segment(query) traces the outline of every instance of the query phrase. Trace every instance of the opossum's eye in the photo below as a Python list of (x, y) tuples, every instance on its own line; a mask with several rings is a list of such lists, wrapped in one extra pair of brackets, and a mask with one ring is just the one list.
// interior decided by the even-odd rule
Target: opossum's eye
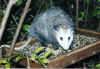
[(70, 37), (68, 37), (68, 40), (70, 40)]
[(63, 37), (60, 37), (60, 40), (63, 40)]

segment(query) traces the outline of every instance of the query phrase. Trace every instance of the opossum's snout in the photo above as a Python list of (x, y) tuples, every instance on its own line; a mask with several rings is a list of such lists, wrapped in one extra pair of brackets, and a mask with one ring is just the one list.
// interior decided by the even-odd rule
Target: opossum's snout
[(66, 28), (58, 27), (57, 27), (55, 31), (55, 36), (57, 40), (57, 41), (61, 47), (65, 50), (68, 50), (71, 45), (71, 44), (73, 40), (73, 30), (70, 28), (68, 28), (64, 27)]

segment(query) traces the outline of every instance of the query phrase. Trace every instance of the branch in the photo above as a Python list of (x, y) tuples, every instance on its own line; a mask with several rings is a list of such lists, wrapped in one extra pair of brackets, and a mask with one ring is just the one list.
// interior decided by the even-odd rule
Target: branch
[(12, 42), (10, 51), (8, 55), (9, 56), (11, 56), (13, 51), (14, 50), (16, 41), (18, 37), (20, 31), (25, 18), (28, 11), (29, 5), (30, 7), (31, 0), (27, 0), (24, 10), (20, 19), (17, 29)]
[(26, 56), (27, 60), (27, 69), (31, 69), (30, 65), (30, 61), (28, 56)]
[(16, 0), (9, 0), (9, 2), (7, 6), (6, 11), (1, 23), (0, 34), (0, 40), (1, 42), (2, 38), (6, 25), (10, 12), (12, 7), (16, 2)]
[(78, 24), (79, 20), (78, 22), (78, 17), (79, 13), (78, 15), (79, 11), (78, 12), (79, 8), (79, 0), (76, 0), (76, 26), (78, 29), (79, 26)]

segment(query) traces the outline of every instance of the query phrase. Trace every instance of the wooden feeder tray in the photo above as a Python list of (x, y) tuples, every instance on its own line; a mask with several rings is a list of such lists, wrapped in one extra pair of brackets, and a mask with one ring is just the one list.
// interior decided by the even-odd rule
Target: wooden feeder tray
[[(100, 52), (100, 40), (97, 41), (93, 43), (82, 47), (70, 52), (63, 55), (61, 55), (57, 57), (54, 59), (53, 59), (50, 61), (49, 62), (47, 66), (49, 68), (63, 68), (70, 65), (75, 63), (81, 60), (83, 60), (91, 56), (95, 55), (95, 54)], [(80, 29), (77, 29), (77, 32), (81, 34), (88, 35), (89, 36), (96, 37), (100, 38), (100, 33), (88, 30), (82, 29), (78, 28)], [(41, 66), (41, 65), (34, 62), (30, 61), (30, 64), (32, 68), (40, 68), (44, 66)], [(27, 64), (26, 60), (24, 60), (19, 63), (25, 66), (27, 65)], [(19, 46), (23, 43), (17, 43), (17, 47), (19, 44)]]

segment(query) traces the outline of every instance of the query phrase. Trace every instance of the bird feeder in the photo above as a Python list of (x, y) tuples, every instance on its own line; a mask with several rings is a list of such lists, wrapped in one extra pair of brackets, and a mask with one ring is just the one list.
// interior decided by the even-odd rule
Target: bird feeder
[[(97, 41), (91, 44), (89, 44), (85, 46), (78, 48), (77, 48), (74, 50), (70, 52), (66, 53), (62, 55), (60, 55), (53, 59), (51, 59), (47, 65), (47, 68), (60, 68), (58, 67), (63, 68), (72, 64), (74, 64), (89, 57), (94, 55), (100, 52), (100, 39), (97, 40)], [(83, 34), (87, 36), (96, 37), (100, 38), (100, 33), (88, 30), (82, 29), (78, 28), (80, 29), (77, 29), (77, 31), (79, 34)], [(35, 62), (31, 61), (30, 62), (30, 66), (33, 68), (39, 68), (43, 67), (43, 66)], [(22, 59), (24, 60), (20, 61), (19, 65), (20, 64), (24, 66), (28, 65), (27, 64), (26, 59)], [(25, 41), (21, 42), (20, 42), (16, 44), (16, 48), (18, 46), (21, 46), (24, 42)], [(30, 43), (32, 44), (33, 43), (34, 45), (34, 40)]]

